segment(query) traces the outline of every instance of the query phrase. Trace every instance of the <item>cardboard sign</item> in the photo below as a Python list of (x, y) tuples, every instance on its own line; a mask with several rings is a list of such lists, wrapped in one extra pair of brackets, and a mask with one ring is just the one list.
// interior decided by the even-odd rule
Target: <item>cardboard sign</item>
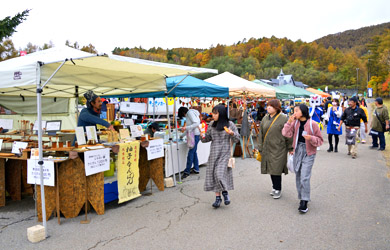
[(94, 126), (86, 126), (87, 139), (90, 140), (94, 140), (96, 143), (98, 140), (96, 131), (96, 127)]
[(120, 136), (120, 137), (122, 140), (126, 139), (130, 139), (130, 134), (128, 129), (121, 129), (119, 130)]
[(76, 135), (76, 137), (78, 145), (85, 145), (86, 143), (85, 135), (84, 130), (84, 128), (82, 127), (78, 127), (75, 129)]
[(130, 126), (131, 134), (132, 137), (139, 137), (143, 135), (144, 134), (141, 126), (139, 125), (133, 125), (135, 126)]
[(110, 166), (110, 157), (109, 148), (105, 148), (105, 149), (94, 150), (86, 151), (84, 154), (84, 160), (86, 176), (109, 170)]
[(9, 129), (9, 130), (13, 129), (13, 120), (11, 119), (0, 119), (0, 127), (4, 129)]
[(19, 149), (23, 149), (23, 150), (27, 148), (28, 144), (28, 142), (26, 142), (14, 141), (13, 144), (12, 150), (11, 152), (15, 154), (21, 154), (21, 150)]
[(119, 199), (118, 204), (141, 196), (139, 192), (139, 163), (140, 141), (135, 141), (130, 143), (125, 143), (119, 144), (118, 163), (117, 178), (118, 176), (118, 197)]
[[(27, 162), (28, 163), (27, 170), (27, 183), (30, 184), (40, 184), (40, 165), (38, 164), (38, 160), (30, 159), (28, 159)], [(55, 181), (54, 162), (52, 161), (44, 161), (43, 170), (43, 177), (44, 185), (47, 186), (53, 186), (55, 185)]]
[(164, 149), (163, 145), (164, 141), (163, 139), (157, 139), (155, 140), (150, 140), (149, 142), (149, 146), (145, 149), (147, 149), (147, 158), (148, 160), (152, 160), (158, 158), (164, 157)]

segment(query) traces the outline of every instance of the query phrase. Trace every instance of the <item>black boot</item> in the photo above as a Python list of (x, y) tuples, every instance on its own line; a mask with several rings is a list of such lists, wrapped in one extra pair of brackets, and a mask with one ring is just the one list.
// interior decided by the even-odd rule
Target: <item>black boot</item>
[(222, 194), (224, 198), (224, 203), (225, 205), (229, 205), (230, 203), (230, 199), (227, 191), (223, 191)]
[(219, 208), (222, 202), (221, 196), (216, 196), (216, 201), (211, 205), (215, 208)]
[(333, 150), (333, 144), (330, 144), (329, 147), (330, 148), (326, 151), (328, 152), (332, 152)]
[(335, 145), (335, 147), (334, 152), (337, 153), (338, 151), (338, 145)]

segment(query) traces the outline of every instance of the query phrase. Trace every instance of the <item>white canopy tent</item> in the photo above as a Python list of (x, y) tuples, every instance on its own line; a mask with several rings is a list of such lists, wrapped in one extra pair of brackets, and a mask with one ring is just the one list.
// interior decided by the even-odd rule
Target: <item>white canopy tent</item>
[(276, 97), (276, 93), (274, 89), (269, 88), (265, 87), (244, 79), (228, 72), (224, 72), (224, 73), (205, 79), (205, 81), (221, 86), (229, 88), (229, 95), (234, 96), (241, 96), (246, 95), (246, 96), (269, 97)]
[[(170, 76), (184, 75), (210, 72), (215, 74), (215, 70), (205, 69), (190, 70), (195, 68), (179, 67), (165, 67), (162, 65), (155, 65), (141, 64), (134, 62), (130, 62), (117, 57), (113, 58), (106, 56), (99, 56), (74, 49), (65, 46), (53, 48), (37, 52), (21, 57), (14, 58), (0, 63), (0, 94), (4, 95), (19, 96), (37, 96), (39, 162), (41, 175), (40, 184), (43, 188), (43, 179), (42, 130), (41, 125), (42, 121), (41, 104), (41, 99), (42, 95), (46, 96), (63, 97), (77, 97), (88, 90), (93, 90), (97, 95), (112, 94), (122, 94), (142, 92), (151, 92), (166, 91), (166, 86), (165, 77)], [(45, 238), (47, 235), (44, 187), (41, 191), (43, 225), (45, 228)]]

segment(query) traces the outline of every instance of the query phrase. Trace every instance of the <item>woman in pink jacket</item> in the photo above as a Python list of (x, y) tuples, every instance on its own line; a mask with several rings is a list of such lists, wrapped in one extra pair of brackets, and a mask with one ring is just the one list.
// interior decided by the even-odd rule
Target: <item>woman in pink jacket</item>
[(320, 129), (317, 123), (310, 118), (309, 109), (305, 104), (300, 104), (294, 108), (294, 113), (285, 125), (282, 131), (283, 136), (290, 138), (293, 137), (293, 149), (294, 158), (293, 162), (296, 175), (296, 185), (298, 193), (298, 199), (300, 199), (300, 205), (298, 209), (301, 213), (306, 213), (308, 210), (307, 204), (310, 200), (310, 182), (311, 172), (314, 162), (317, 150), (317, 147), (322, 146), (323, 140)]

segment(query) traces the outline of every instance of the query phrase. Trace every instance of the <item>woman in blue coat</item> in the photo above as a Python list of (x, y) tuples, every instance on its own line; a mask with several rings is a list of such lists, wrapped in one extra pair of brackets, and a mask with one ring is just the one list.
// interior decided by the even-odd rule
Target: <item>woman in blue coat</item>
[[(327, 134), (328, 134), (329, 148), (326, 152), (332, 152), (334, 149), (334, 152), (338, 152), (339, 135), (343, 134), (342, 133), (342, 129), (338, 130), (338, 128), (340, 125), (340, 119), (342, 115), (342, 109), (339, 105), (339, 100), (337, 99), (333, 99), (332, 103), (332, 107), (328, 108), (328, 112), (327, 113), (328, 117)], [(334, 136), (335, 138), (335, 146), (333, 149), (332, 137)]]

